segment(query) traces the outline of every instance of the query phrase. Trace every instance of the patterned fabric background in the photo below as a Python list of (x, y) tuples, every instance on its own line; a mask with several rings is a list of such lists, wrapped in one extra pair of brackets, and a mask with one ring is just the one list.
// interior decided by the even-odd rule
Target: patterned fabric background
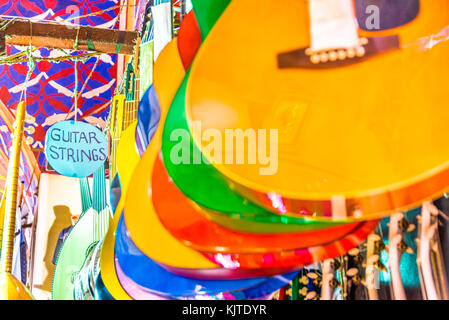
[[(44, 61), (38, 61), (27, 87), (27, 113), (36, 118), (35, 132), (31, 135), (33, 139), (32, 147), (36, 149), (43, 149), (46, 131), (54, 123), (71, 118), (73, 114), (67, 115), (73, 105), (73, 95), (75, 87), (74, 70), (75, 65), (74, 61), (67, 60), (59, 63)], [(47, 20), (58, 21), (81, 15), (80, 19), (63, 22), (107, 28), (117, 28), (120, 0), (0, 0), (0, 17), (6, 18), (19, 17), (25, 17), (37, 22), (43, 22)], [(108, 110), (107, 105), (111, 99), (116, 85), (116, 55), (105, 54), (98, 57), (93, 57), (83, 62), (77, 62), (78, 78), (78, 94), (82, 88), (91, 71), (95, 68), (78, 102), (79, 111), (77, 117), (93, 124), (102, 124), (107, 116)], [(15, 109), (18, 104), (28, 69), (26, 63), (10, 65), (0, 65), (0, 98), (10, 109)], [(41, 48), (35, 52), (33, 56), (54, 57), (65, 55), (61, 50)], [(25, 50), (24, 47), (7, 47), (7, 55)], [(109, 8), (113, 8), (95, 16), (81, 17), (88, 14), (98, 12)], [(39, 162), (42, 166), (46, 163), (44, 153), (40, 153)]]

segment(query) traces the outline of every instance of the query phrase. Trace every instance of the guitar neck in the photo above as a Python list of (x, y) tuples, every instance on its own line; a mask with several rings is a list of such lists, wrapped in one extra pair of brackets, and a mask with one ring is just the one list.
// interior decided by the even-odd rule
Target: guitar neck
[(439, 300), (441, 299), (435, 279), (434, 273), (434, 269), (432, 266), (432, 253), (435, 242), (435, 237), (438, 230), (438, 224), (435, 218), (439, 213), (437, 208), (431, 202), (425, 202), (422, 207), (422, 209), (419, 226), (419, 230), (420, 238), (418, 242), (418, 264), (420, 269), (423, 296), (430, 300)]
[(117, 149), (121, 136), (122, 132), (128, 128), (137, 118), (137, 114), (140, 97), (140, 79), (138, 78), (138, 74), (136, 72), (134, 82), (134, 91), (129, 93), (132, 94), (132, 101), (123, 101), (122, 115), (116, 115), (120, 111), (114, 105), (115, 110), (114, 117), (115, 115), (114, 124), (114, 129), (112, 133), (112, 139), (110, 169), (112, 178), (116, 172), (116, 160)]
[(16, 128), (14, 133), (14, 137), (10, 151), (10, 156), (8, 168), (7, 187), (4, 227), (2, 241), (2, 248), (0, 258), (0, 267), (3, 272), (11, 273), (12, 269), (13, 248), (15, 235), (15, 225), (17, 208), (18, 186), (18, 180), (21, 148), (24, 132), (24, 123), (26, 111), (26, 103), (23, 101), (18, 104), (16, 115)]
[(137, 119), (137, 115), (138, 107), (140, 100), (140, 88), (139, 90), (140, 83), (140, 79), (136, 78), (134, 82), (135, 86), (135, 89), (133, 95), (133, 99), (134, 100), (125, 102), (125, 112), (126, 114), (124, 118), (123, 126), (123, 130), (125, 130)]
[(406, 300), (406, 295), (404, 287), (402, 282), (400, 268), (400, 264), (402, 253), (399, 248), (400, 244), (403, 240), (404, 237), (403, 232), (400, 228), (401, 221), (405, 218), (403, 213), (397, 213), (392, 216), (390, 220), (389, 237), (389, 262), (391, 277), (391, 283), (392, 295), (393, 299), (398, 300)]
[(321, 300), (332, 300), (333, 295), (334, 291), (334, 287), (332, 286), (332, 282), (335, 278), (336, 274), (335, 275), (336, 270), (334, 268), (334, 260), (332, 259), (328, 259), (323, 262), (322, 275), (322, 277)]

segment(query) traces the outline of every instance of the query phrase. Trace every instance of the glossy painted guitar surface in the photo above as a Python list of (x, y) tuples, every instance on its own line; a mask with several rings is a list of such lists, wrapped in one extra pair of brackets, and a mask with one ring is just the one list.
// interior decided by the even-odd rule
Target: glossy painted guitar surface
[(120, 283), (117, 277), (117, 271), (115, 265), (114, 247), (116, 235), (115, 235), (117, 226), (121, 215), (120, 215), (118, 210), (122, 210), (124, 201), (125, 200), (121, 199), (114, 214), (113, 218), (110, 223), (109, 228), (104, 241), (100, 256), (100, 273), (106, 288), (110, 293), (116, 300), (130, 300), (132, 299), (123, 288)]
[[(225, 129), (257, 129), (278, 130), (278, 160), (272, 175), (261, 175), (260, 169), (268, 169), (257, 158), (256, 165), (222, 164), (215, 162), (214, 166), (234, 184), (240, 193), (272, 210), (302, 216), (315, 215), (339, 220), (372, 218), (400, 209), (416, 206), (425, 199), (438, 196), (446, 190), (449, 173), (449, 133), (446, 128), (449, 117), (449, 108), (445, 107), (449, 83), (444, 80), (449, 72), (449, 42), (442, 41), (431, 47), (430, 36), (444, 40), (444, 29), (449, 23), (449, 3), (443, 0), (431, 1), (420, 1), (420, 12), (414, 20), (400, 27), (379, 32), (359, 31), (360, 36), (369, 38), (398, 35), (400, 48), (367, 59), (357, 63), (348, 63), (342, 67), (328, 68), (322, 63), (319, 70), (312, 68), (278, 68), (278, 55), (310, 46), (308, 3), (304, 1), (288, 0), (282, 2), (271, 0), (256, 8), (250, 0), (232, 1), (210, 33), (194, 61), (187, 89), (186, 114), (192, 132), (194, 121), (201, 121), (202, 130), (218, 129), (224, 146)], [(195, 136), (195, 142), (205, 148), (208, 143)], [(267, 22), (254, 32), (253, 26), (262, 20)]]
[[(115, 267), (114, 254), (115, 232), (122, 213), (125, 201), (125, 197), (131, 176), (137, 164), (140, 160), (140, 156), (136, 147), (136, 140), (139, 139), (138, 134), (147, 139), (140, 139), (146, 142), (142, 145), (142, 149), (150, 138), (150, 132), (141, 132), (146, 130), (151, 131), (155, 129), (155, 122), (152, 116), (154, 109), (151, 104), (151, 115), (144, 112), (143, 105), (140, 105), (138, 110), (139, 122), (140, 127), (136, 129), (136, 124), (131, 125), (124, 133), (118, 148), (118, 161), (117, 165), (120, 176), (121, 189), (121, 197), (109, 229), (106, 238), (101, 254), (101, 272), (106, 287), (116, 299), (131, 299), (118, 281)], [(163, 75), (167, 70), (156, 66), (166, 61), (166, 65), (172, 63), (177, 66), (176, 61), (181, 65), (179, 59), (179, 55), (169, 55), (176, 49), (176, 40), (171, 44), (166, 47), (175, 48), (171, 50), (167, 49), (162, 51), (155, 66), (154, 73), (155, 82), (161, 81), (165, 87), (172, 87), (174, 91), (176, 90), (177, 82), (163, 82), (164, 79), (172, 80)], [(173, 79), (177, 79), (176, 73), (182, 79), (184, 73), (182, 68), (175, 68), (172, 71)], [(146, 91), (145, 95), (155, 94), (153, 86)], [(169, 57), (163, 58), (168, 53)], [(149, 99), (150, 104), (153, 100)], [(175, 60), (171, 59), (175, 56)]]
[[(139, 286), (143, 288), (150, 293), (159, 295), (166, 298), (175, 297), (192, 296), (196, 294), (212, 294), (231, 291), (242, 290), (246, 288), (257, 286), (271, 280), (276, 281), (279, 285), (278, 289), (286, 284), (277, 280), (264, 277), (247, 279), (234, 280), (230, 279), (214, 281), (215, 280), (203, 280), (191, 279), (176, 275), (168, 271), (149, 258), (145, 256), (127, 235), (127, 229), (123, 218), (120, 220), (117, 230), (117, 239), (115, 249), (117, 260), (123, 273)], [(294, 277), (296, 273), (294, 272), (283, 276), (289, 279)]]
[[(240, 212), (231, 215), (212, 210), (201, 208), (202, 213), (216, 223), (229, 229), (242, 232), (255, 233), (275, 233), (304, 231), (332, 226), (331, 224), (320, 223), (309, 220), (295, 219), (289, 217), (281, 218), (275, 215), (269, 214), (255, 214), (250, 212), (246, 212), (244, 207)], [(195, 11), (199, 18), (200, 22), (199, 24), (193, 11), (186, 15), (181, 25), (178, 35), (178, 47), (181, 59), (185, 70), (189, 69), (195, 55), (201, 44), (201, 32), (203, 32), (203, 38), (205, 38), (218, 17), (229, 3), (227, 0), (213, 2), (214, 6), (211, 6), (207, 3), (202, 3), (200, 9)], [(178, 129), (184, 129), (188, 134), (188, 126), (185, 120), (184, 104), (185, 96), (185, 90), (188, 74), (187, 74), (172, 104), (171, 108), (177, 110), (169, 111), (169, 114), (176, 114), (182, 122), (176, 124)], [(175, 179), (182, 187), (182, 189), (189, 188), (197, 189), (199, 184), (203, 180), (196, 168), (185, 168), (190, 169), (182, 172), (174, 169), (171, 171), (175, 175)], [(229, 195), (220, 193), (214, 185), (212, 196), (209, 192), (208, 204), (221, 203), (223, 198), (229, 199)], [(215, 184), (213, 179), (208, 179), (208, 187)], [(193, 186), (190, 182), (195, 175), (196, 182)], [(183, 165), (181, 164), (174, 168), (182, 169)], [(170, 116), (165, 123), (171, 123)], [(229, 194), (234, 191), (225, 189)], [(192, 192), (186, 191), (186, 194), (192, 194)], [(191, 148), (197, 148), (193, 144)]]
[[(160, 123), (151, 142), (133, 174), (126, 197), (124, 218), (131, 238), (137, 247), (147, 256), (155, 261), (189, 273), (197, 274), (203, 277), (219, 279), (249, 277), (250, 275), (258, 276), (262, 273), (278, 274), (281, 270), (255, 270), (255, 274), (248, 271), (228, 270), (219, 268), (217, 264), (211, 262), (200, 253), (185, 246), (175, 238), (163, 227), (154, 211), (151, 196), (151, 181), (153, 166), (161, 145), (161, 133), (167, 109), (176, 91), (170, 91), (175, 80), (179, 78), (177, 70), (183, 73), (182, 65), (178, 58), (176, 43), (176, 38), (163, 50), (154, 69), (166, 70), (169, 65), (171, 73), (165, 73), (158, 80), (155, 76), (155, 87), (161, 104), (161, 118)], [(177, 62), (179, 60), (179, 68), (176, 70)]]
[[(186, 245), (207, 254), (213, 261), (226, 267), (241, 268), (265, 268), (292, 267), (300, 265), (305, 265), (322, 260), (312, 253), (321, 250), (323, 254), (321, 258), (333, 258), (361, 244), (372, 230), (378, 225), (379, 221), (373, 221), (341, 226), (309, 233), (305, 232), (299, 234), (257, 235), (250, 235), (242, 233), (237, 233), (220, 227), (206, 219), (197, 208), (191, 205), (178, 189), (170, 182), (170, 178), (165, 170), (162, 159), (158, 156), (154, 168), (152, 190), (153, 204), (160, 220), (167, 230)], [(337, 252), (331, 248), (338, 248)], [(354, 243), (348, 239), (356, 240)], [(230, 263), (231, 259), (235, 264)]]
[[(303, 219), (294, 219), (290, 217), (281, 217), (268, 213), (250, 213), (254, 207), (245, 208), (244, 206), (232, 208), (232, 202), (226, 201), (232, 209), (236, 208), (236, 214), (231, 215), (213, 210), (202, 208), (202, 213), (217, 224), (229, 229), (242, 232), (255, 233), (274, 233), (306, 231), (334, 226), (338, 224), (320, 223), (315, 221)], [(191, 11), (184, 19), (178, 35), (178, 47), (184, 67), (187, 71), (199, 47), (198, 39), (202, 37), (205, 38), (216, 21), (229, 3), (229, 0), (213, 1), (213, 6), (203, 1), (201, 4), (193, 1), (194, 9), (197, 5), (200, 10), (195, 10), (196, 16)], [(208, 181), (207, 185), (214, 185), (212, 196), (208, 191), (207, 204), (211, 206), (216, 203), (220, 203), (225, 198), (229, 201), (229, 193), (233, 194), (233, 190), (227, 190), (225, 186), (221, 183), (221, 177), (212, 174)], [(185, 79), (181, 85), (180, 89), (175, 97), (177, 103), (172, 103), (172, 110), (168, 114), (176, 114), (179, 120), (176, 124), (177, 128), (185, 129), (188, 133), (188, 127), (185, 117), (184, 104), (187, 79)], [(174, 180), (186, 187), (190, 186), (190, 182), (194, 175), (196, 188), (204, 175), (198, 175), (202, 172), (197, 171), (198, 165), (182, 172), (173, 169), (172, 172), (176, 177)], [(215, 176), (219, 180), (217, 189), (215, 180), (210, 178)], [(171, 123), (170, 115), (165, 124)], [(226, 193), (221, 194), (220, 189), (221, 186)], [(182, 169), (182, 164), (175, 167)], [(191, 192), (186, 191), (186, 193), (192, 195), (196, 198)], [(207, 177), (207, 172), (206, 170), (204, 176)], [(213, 166), (209, 170), (213, 172)], [(247, 203), (243, 198), (243, 204)], [(191, 147), (195, 149), (194, 143)], [(208, 165), (204, 165), (206, 169)]]
[[(265, 300), (269, 298), (272, 293), (279, 289), (279, 286), (285, 286), (290, 279), (285, 276), (274, 277), (257, 286), (252, 287), (237, 291), (214, 293), (216, 294), (197, 294), (193, 296), (172, 297), (155, 295), (151, 290), (139, 285), (130, 278), (126, 276), (117, 263), (116, 265), (117, 275), (123, 288), (136, 300)], [(178, 280), (175, 280), (172, 285), (175, 286)], [(156, 274), (161, 276), (153, 271), (151, 274)]]
[[(102, 247), (100, 264), (101, 266), (101, 275), (105, 286), (114, 298), (118, 300), (126, 300), (131, 299), (126, 293), (120, 285), (117, 279), (114, 263), (114, 253), (115, 231), (120, 215), (121, 209), (123, 206), (123, 201), (121, 198), (112, 219)], [(126, 193), (131, 175), (140, 158), (137, 152), (135, 141), (136, 122), (133, 122), (123, 133), (117, 148), (117, 171), (120, 178), (120, 182), (122, 194)]]
[[(212, 165), (204, 163), (191, 165), (194, 161), (194, 154), (199, 152), (190, 135), (184, 109), (185, 91), (189, 74), (188, 72), (171, 105), (165, 124), (162, 148), (166, 165), (171, 177), (176, 184), (185, 194), (203, 207), (203, 214), (207, 215), (211, 220), (225, 227), (238, 231), (257, 233), (267, 233), (298, 232), (335, 226), (336, 224), (313, 221), (309, 219), (302, 219), (285, 216), (281, 217), (270, 213), (264, 209), (253, 204), (235, 192), (222, 176)], [(183, 130), (183, 134), (188, 136), (192, 152), (190, 156), (190, 164), (180, 163), (174, 164), (171, 160), (172, 151), (178, 141), (172, 138), (172, 133), (178, 130)], [(193, 33), (200, 33), (196, 29), (194, 18), (186, 19), (182, 26), (187, 28), (186, 32), (180, 30), (178, 46), (182, 58), (184, 49), (188, 47), (187, 44), (179, 45), (189, 41), (189, 31)]]
[[(333, 243), (326, 246), (306, 249), (302, 251), (291, 252), (290, 260), (283, 258), (284, 253), (276, 255), (267, 254), (255, 255), (217, 255), (208, 258), (220, 261), (225, 267), (232, 268), (238, 264), (238, 260), (249, 269), (245, 274), (245, 270), (220, 269), (216, 264), (209, 261), (196, 251), (186, 247), (169, 233), (158, 219), (151, 202), (150, 193), (146, 197), (138, 193), (142, 190), (153, 191), (150, 180), (154, 168), (150, 163), (156, 160), (158, 147), (156, 143), (160, 137), (159, 129), (134, 173), (127, 196), (124, 216), (126, 225), (128, 224), (128, 211), (133, 218), (139, 215), (140, 227), (142, 228), (141, 239), (135, 237), (136, 225), (132, 231), (130, 226), (124, 235), (130, 234), (133, 242), (142, 251), (144, 255), (163, 265), (172, 272), (192, 277), (197, 277), (212, 279), (237, 278), (242, 276), (249, 277), (248, 271), (254, 270), (260, 274), (260, 267), (268, 268), (272, 267), (272, 260), (275, 264), (280, 260), (287, 264), (299, 266), (297, 259), (298, 255), (307, 259), (308, 263), (315, 261), (314, 259), (321, 259), (333, 254), (336, 256), (353, 247), (359, 245), (376, 226), (377, 222), (369, 222), (362, 226), (359, 231), (349, 236), (340, 243)], [(142, 247), (137, 241), (142, 240)]]
[(213, 261), (224, 267), (231, 268), (269, 268), (275, 265), (279, 268), (294, 266), (303, 267), (316, 262), (340, 256), (346, 253), (351, 249), (361, 245), (372, 231), (378, 226), (380, 220), (372, 220), (363, 223), (351, 233), (338, 240), (333, 242), (311, 247), (274, 253), (273, 252), (262, 254), (219, 254), (205, 253), (204, 255)]
[(197, 51), (201, 45), (202, 39), (199, 26), (194, 11), (190, 11), (183, 19), (178, 32), (178, 46), (179, 54), (181, 58), (183, 66), (186, 71), (188, 70), (193, 60), (196, 55)]
[[(140, 215), (139, 219), (137, 220), (137, 202), (130, 200), (138, 195), (138, 190), (152, 190), (151, 186), (145, 180), (152, 171), (151, 158), (154, 162), (157, 152), (157, 140), (160, 133), (158, 128), (154, 139), (147, 150), (139, 166), (147, 166), (147, 169), (138, 174), (139, 169), (135, 171), (131, 188), (135, 187), (135, 191), (129, 190), (125, 211), (125, 219), (132, 238), (135, 243), (146, 255), (167, 266), (172, 270), (179, 268), (178, 273), (186, 272), (191, 276), (198, 273), (201, 276), (206, 276), (206, 272), (200, 269), (210, 269), (210, 271), (214, 271), (209, 264), (194, 251), (186, 249), (182, 250), (179, 242), (169, 235), (157, 219), (155, 221), (149, 220), (153, 215)], [(154, 208), (150, 204), (146, 204), (145, 196), (140, 196), (140, 212), (154, 212)], [(212, 275), (209, 271), (206, 277), (221, 277), (222, 272), (229, 273), (227, 270), (215, 270), (220, 274)], [(148, 228), (138, 233), (136, 231), (138, 226)], [(183, 257), (181, 252), (195, 259), (188, 259)], [(170, 256), (172, 251), (178, 254), (174, 257)], [(167, 105), (161, 102), (161, 106)], [(150, 226), (153, 231), (149, 232)], [(161, 90), (157, 93), (163, 93)], [(128, 214), (130, 208), (131, 214)], [(138, 224), (133, 221), (139, 221)], [(164, 119), (163, 115), (160, 120)], [(171, 101), (167, 98), (166, 101)], [(163, 126), (161, 121), (160, 126)], [(128, 218), (131, 223), (128, 223)], [(150, 159), (150, 152), (152, 153)]]
[[(190, 137), (190, 149), (193, 150), (190, 156), (190, 164), (180, 163), (175, 165), (171, 160), (172, 150), (178, 143), (176, 139), (171, 139), (172, 132), (181, 129), (186, 136), (190, 133), (185, 115), (184, 105), (186, 89), (189, 73), (187, 74), (174, 98), (166, 119), (162, 147), (165, 165), (174, 183), (184, 194), (205, 209), (204, 214), (209, 216), (213, 221), (233, 229), (235, 217), (237, 216), (244, 231), (252, 227), (246, 222), (256, 220), (269, 225), (265, 229), (271, 229), (273, 233), (282, 232), (302, 231), (333, 227), (337, 223), (329, 222), (320, 222), (310, 219), (306, 219), (276, 215), (254, 204), (233, 190), (221, 174), (209, 163), (193, 164), (194, 153), (200, 152)], [(222, 213), (221, 220), (215, 218), (214, 211)]]
[(27, 287), (10, 273), (0, 272), (0, 300), (34, 300), (33, 296)]
[(258, 253), (279, 252), (296, 249), (316, 246), (326, 243), (330, 243), (344, 237), (360, 227), (361, 223), (345, 224), (328, 228), (311, 231), (305, 231), (297, 233), (281, 234), (250, 234), (234, 232), (219, 226), (205, 217), (198, 206), (194, 206), (174, 185), (164, 166), (160, 155), (156, 160), (152, 180), (152, 194), (153, 204), (156, 213), (164, 227), (179, 240), (188, 246), (202, 252), (217, 253)]
[(193, 11), (194, 11), (201, 33), (203, 40), (205, 39), (226, 8), (232, 0), (212, 0), (214, 1), (206, 0), (192, 0)]
[[(155, 65), (155, 73), (160, 69), (159, 85), (156, 76), (154, 83), (161, 107), (161, 116), (159, 125), (154, 136), (132, 176), (126, 195), (124, 218), (132, 239), (138, 248), (145, 254), (151, 258), (155, 256), (159, 257), (160, 262), (167, 262), (163, 257), (171, 257), (178, 261), (181, 265), (186, 264), (193, 268), (217, 268), (217, 266), (206, 259), (199, 253), (185, 247), (174, 238), (167, 232), (157, 235), (148, 231), (155, 226), (160, 226), (162, 230), (166, 230), (161, 225), (154, 211), (151, 198), (151, 181), (153, 165), (159, 151), (161, 142), (161, 129), (165, 120), (166, 113), (177, 87), (180, 87), (175, 85), (177, 81), (181, 82), (184, 75), (183, 67), (178, 54), (176, 39), (174, 39), (164, 48)], [(172, 243), (174, 250), (166, 250), (165, 246), (170, 246)], [(174, 88), (172, 96), (168, 88)], [(165, 70), (170, 70), (170, 72), (162, 72)]]

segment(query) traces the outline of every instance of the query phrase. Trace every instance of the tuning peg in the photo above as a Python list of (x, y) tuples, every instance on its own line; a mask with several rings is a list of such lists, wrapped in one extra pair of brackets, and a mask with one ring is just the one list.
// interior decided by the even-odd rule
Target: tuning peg
[(350, 250), (349, 249), (348, 254), (351, 256), (355, 256), (359, 255), (360, 251), (358, 248), (354, 248)]
[(346, 274), (347, 276), (352, 277), (356, 276), (359, 272), (359, 269), (355, 268), (352, 268), (348, 270), (347, 269)]
[(322, 280), (320, 276), (319, 278), (318, 278), (314, 280), (313, 279), (313, 283), (315, 286), (319, 286), (318, 287), (322, 285)]
[(361, 276), (359, 275), (355, 275), (355, 276), (351, 278), (353, 279), (351, 279), (353, 283), (357, 285), (361, 284), (363, 280)]
[(407, 243), (403, 240), (401, 240), (398, 245), (398, 249), (403, 253), (407, 252), (407, 251), (409, 247)]
[(329, 284), (330, 284), (331, 287), (335, 289), (336, 288), (340, 285), (340, 284), (339, 280), (338, 282), (335, 278), (331, 280)]
[(387, 269), (385, 265), (379, 260), (375, 262), (374, 265), (379, 271), (383, 271), (387, 272)]
[(369, 264), (373, 264), (377, 262), (378, 260), (379, 262), (380, 256), (378, 255), (373, 255), (368, 259), (367, 263)]
[(317, 298), (318, 296), (316, 292), (314, 291), (312, 291), (308, 293), (305, 298), (307, 300), (313, 300)]
[(382, 251), (386, 249), (386, 246), (384, 242), (382, 241), (378, 241), (375, 243), (375, 247), (376, 251), (380, 253)]
[(439, 248), (438, 243), (436, 242), (432, 242), (432, 249), (434, 252), (438, 252)]
[(313, 272), (309, 272), (308, 274), (307, 272), (307, 276), (308, 278), (313, 280), (314, 285), (320, 286), (322, 281), (322, 277), (317, 274)]
[(416, 225), (412, 224), (410, 224), (406, 231), (407, 232), (411, 232), (415, 230), (416, 229)]

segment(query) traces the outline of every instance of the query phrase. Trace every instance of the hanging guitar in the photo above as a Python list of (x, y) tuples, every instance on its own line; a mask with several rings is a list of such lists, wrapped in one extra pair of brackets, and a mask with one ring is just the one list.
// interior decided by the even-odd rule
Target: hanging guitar
[(87, 195), (88, 185), (87, 180), (80, 180), (80, 184), (82, 195), (83, 212), (75, 225), (68, 235), (62, 246), (57, 258), (53, 277), (52, 290), (52, 299), (57, 300), (72, 300), (75, 298), (74, 293), (74, 283), (77, 276), (85, 262), (86, 258), (98, 242), (103, 239), (107, 231), (111, 214), (107, 206), (104, 205), (105, 189), (99, 186), (104, 185), (105, 174), (103, 165), (94, 174), (94, 192), (93, 196), (95, 204), (91, 204), (89, 197)]
[(74, 292), (75, 300), (94, 300), (95, 296), (95, 283), (100, 272), (100, 263), (99, 265), (100, 252), (104, 237), (108, 229), (112, 213), (107, 201), (107, 195), (105, 171), (104, 166), (102, 166), (95, 175), (93, 183), (93, 201), (92, 208), (94, 213), (93, 230), (93, 241), (87, 250), (85, 260), (79, 272), (74, 280)]
[(80, 181), (80, 189), (82, 210), (80, 217), (67, 236), (58, 253), (56, 261), (52, 284), (52, 299), (57, 300), (73, 300), (73, 283), (77, 273), (81, 268), (84, 262), (87, 250), (91, 243), (92, 237), (92, 225), (93, 221), (92, 208), (92, 203), (88, 179), (83, 177)]
[[(449, 108), (444, 108), (449, 85), (445, 78), (449, 71), (449, 43), (443, 36), (449, 21), (449, 4), (446, 0), (426, 1), (383, 1), (379, 6), (381, 21), (388, 20), (386, 27), (368, 30), (372, 26), (366, 23), (366, 1), (356, 0), (356, 11), (351, 0), (268, 1), (257, 7), (249, 0), (237, 0), (231, 2), (204, 42), (193, 64), (187, 89), (186, 112), (191, 133), (200, 122), (203, 131), (218, 130), (222, 147), (226, 144), (225, 130), (245, 130), (266, 132), (263, 154), (245, 150), (245, 158), (255, 159), (255, 163), (240, 164), (233, 149), (227, 153), (233, 161), (225, 161), (223, 154), (209, 152), (206, 157), (234, 186), (239, 192), (251, 200), (277, 213), (342, 220), (374, 218), (399, 210), (410, 208), (426, 199), (440, 195), (446, 191), (449, 174), (449, 132), (446, 128), (449, 117)], [(211, 150), (210, 141), (194, 134), (195, 143), (203, 150)], [(266, 16), (272, 17), (266, 24), (258, 23)], [(407, 19), (397, 19), (405, 10)], [(259, 26), (258, 32), (254, 32), (254, 24)]]
[(396, 213), (390, 217), (389, 232), (389, 243), (388, 247), (389, 251), (389, 265), (391, 277), (391, 295), (393, 300), (407, 300), (406, 294), (401, 277), (400, 264), (402, 255), (405, 253), (413, 254), (413, 250), (408, 246), (404, 239), (404, 235), (406, 232), (410, 232), (414, 230), (415, 226), (409, 223), (403, 213)]

